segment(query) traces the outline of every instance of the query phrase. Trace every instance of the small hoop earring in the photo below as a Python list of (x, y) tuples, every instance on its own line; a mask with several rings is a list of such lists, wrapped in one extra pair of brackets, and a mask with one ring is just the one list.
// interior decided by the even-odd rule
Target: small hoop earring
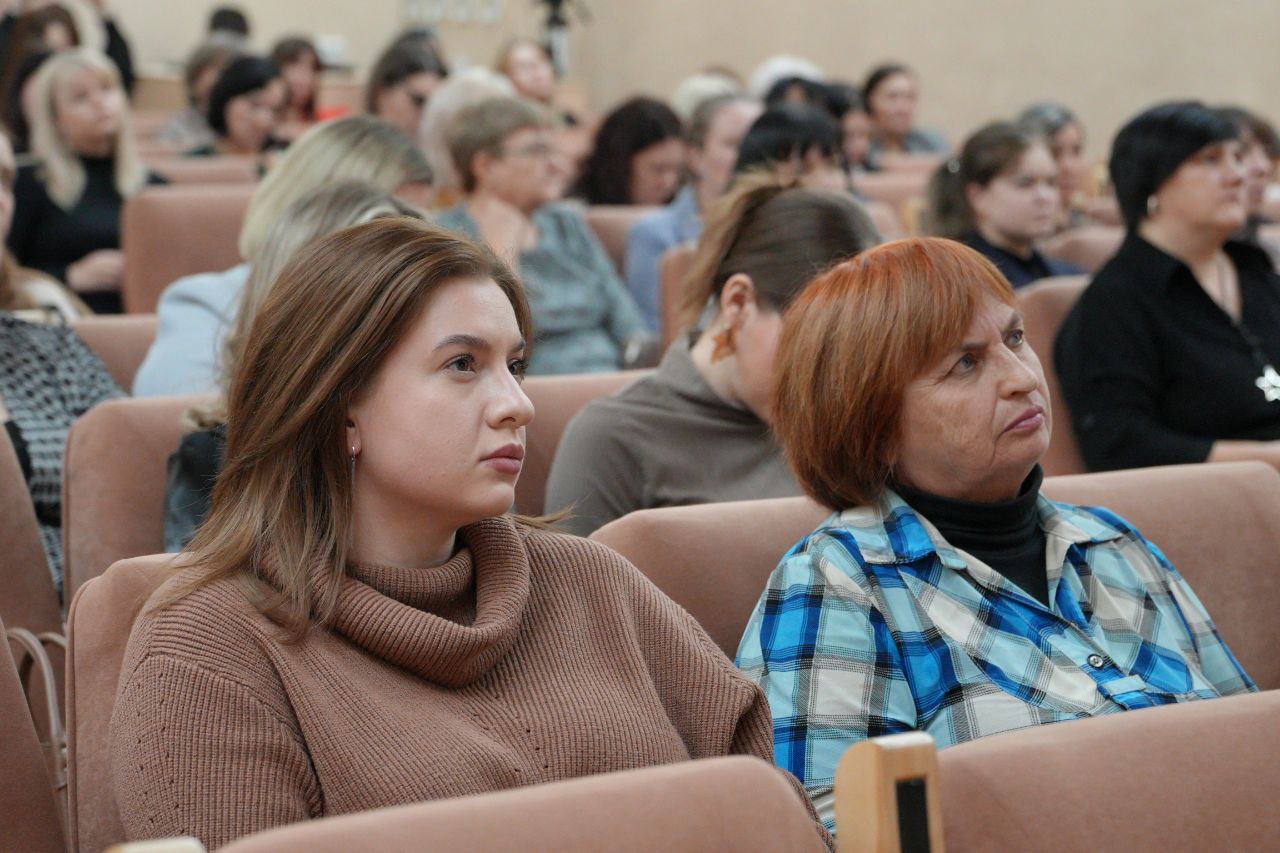
[(1146, 201), (1146, 210), (1149, 217), (1157, 214), (1159, 210), (1159, 205), (1158, 198), (1154, 195), (1149, 195)]

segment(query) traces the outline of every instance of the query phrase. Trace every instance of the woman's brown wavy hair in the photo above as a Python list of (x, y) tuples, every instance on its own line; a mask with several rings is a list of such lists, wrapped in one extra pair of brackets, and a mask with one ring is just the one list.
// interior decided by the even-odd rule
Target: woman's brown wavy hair
[(255, 317), (227, 392), (227, 443), (224, 467), (213, 490), (210, 510), (183, 563), (193, 569), (152, 604), (158, 608), (221, 578), (234, 578), (257, 607), (299, 639), (312, 623), (326, 623), (333, 615), (351, 547), (350, 526), (353, 498), (345, 431), (348, 407), (445, 284), (462, 279), (493, 279), (508, 297), (526, 342), (533, 339), (529, 307), (523, 288), (508, 266), (488, 249), (464, 237), (412, 218), (386, 218), (338, 231), (300, 250), (285, 267)]

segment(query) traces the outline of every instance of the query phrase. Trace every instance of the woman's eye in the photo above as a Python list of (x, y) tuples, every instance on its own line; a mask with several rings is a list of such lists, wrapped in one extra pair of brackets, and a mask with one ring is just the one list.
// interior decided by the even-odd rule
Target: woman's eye
[(1011, 332), (1008, 337), (1008, 344), (1012, 347), (1017, 347), (1025, 343), (1025, 331), (1020, 329)]
[(524, 359), (513, 359), (508, 366), (511, 374), (520, 380), (524, 379), (528, 369), (528, 361)]
[(971, 354), (966, 353), (956, 362), (953, 368), (953, 372), (965, 373), (970, 371), (977, 366), (977, 359)]
[(475, 358), (470, 355), (463, 355), (455, 358), (448, 362), (447, 367), (452, 370), (460, 372), (474, 372), (475, 368)]

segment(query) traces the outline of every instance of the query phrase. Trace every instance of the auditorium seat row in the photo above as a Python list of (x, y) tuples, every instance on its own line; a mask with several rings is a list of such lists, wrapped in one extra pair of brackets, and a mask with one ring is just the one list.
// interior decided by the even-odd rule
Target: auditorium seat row
[[(1280, 661), (1274, 656), (1280, 633), (1274, 614), (1280, 606), (1280, 575), (1258, 568), (1273, 566), (1280, 551), (1280, 474), (1259, 462), (1206, 466), (1187, 466), (1052, 479), (1046, 482), (1046, 492), (1055, 498), (1088, 504), (1104, 503), (1133, 521), (1166, 551), (1197, 591), (1241, 661), (1265, 690), (1280, 687)], [(700, 621), (720, 647), (732, 654), (747, 618), (779, 554), (826, 514), (803, 498), (642, 511), (597, 530), (594, 538), (619, 550)], [(99, 844), (120, 831), (111, 792), (105, 744), (119, 668), (132, 619), (167, 573), (167, 557), (153, 556), (125, 560), (82, 585), (70, 609), (67, 675), (67, 723), (70, 748), (70, 805), (73, 830)], [(1061, 752), (1056, 726), (1037, 731)], [(1277, 720), (1275, 702), (1258, 705), (1274, 727)], [(972, 788), (967, 784), (943, 790), (943, 802)], [(1010, 832), (1033, 833), (1036, 822), (1014, 823)], [(1263, 772), (1280, 775), (1280, 766), (1269, 760)], [(1028, 754), (1056, 754), (1050, 746), (1027, 750)], [(1127, 714), (1139, 725), (1159, 718)], [(1074, 780), (1088, 778), (1076, 760)], [(1105, 721), (1071, 724), (1078, 731)], [(987, 805), (999, 817), (1011, 810)], [(1209, 715), (1220, 704), (1204, 703)], [(1018, 819), (1036, 811), (1026, 806)], [(1172, 753), (1152, 753), (1162, 761)], [(1040, 771), (1028, 769), (1024, 779)]]

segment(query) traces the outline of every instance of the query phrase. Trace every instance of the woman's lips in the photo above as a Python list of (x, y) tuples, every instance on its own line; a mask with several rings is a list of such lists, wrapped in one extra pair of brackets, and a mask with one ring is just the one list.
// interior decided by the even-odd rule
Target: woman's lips
[(1044, 425), (1045, 421), (1044, 409), (1038, 405), (1028, 409), (1006, 427), (1004, 433), (1033, 431)]

